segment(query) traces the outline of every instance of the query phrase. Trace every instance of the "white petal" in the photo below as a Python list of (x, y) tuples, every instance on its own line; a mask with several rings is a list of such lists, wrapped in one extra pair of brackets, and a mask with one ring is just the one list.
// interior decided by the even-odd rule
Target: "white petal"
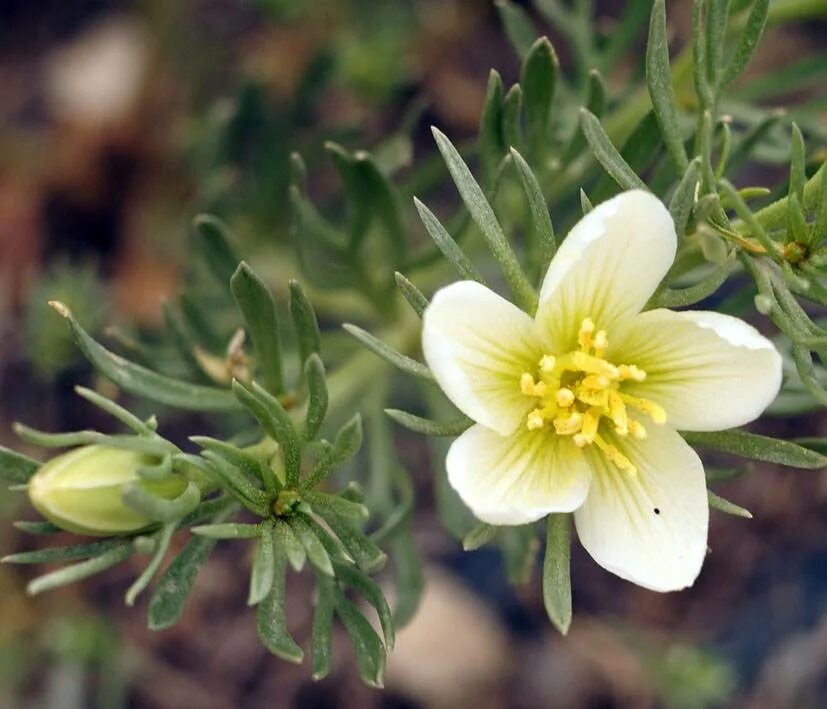
[(570, 512), (581, 505), (588, 492), (591, 474), (586, 456), (567, 439), (545, 431), (530, 431), (524, 428), (512, 436), (504, 437), (480, 425), (473, 425), (451, 445), (446, 462), (449, 482), (479, 520), (498, 525), (519, 525), (537, 520), (552, 512)]
[(600, 566), (625, 579), (655, 591), (672, 591), (691, 586), (700, 571), (706, 550), (709, 509), (703, 467), (696, 453), (672, 429), (651, 424), (646, 426), (650, 437), (642, 441), (630, 437), (620, 438), (608, 432), (604, 437), (619, 448), (639, 468), (636, 477), (622, 472), (593, 445), (589, 446), (589, 456), (595, 472), (586, 503), (575, 512), (576, 529), (581, 543)]
[(548, 336), (557, 351), (566, 351), (575, 346), (578, 329), (584, 317), (591, 317), (599, 329), (607, 329), (610, 338), (613, 323), (640, 312), (674, 261), (676, 246), (676, 237), (673, 220), (662, 203), (648, 192), (636, 190), (623, 193), (599, 205), (576, 224), (564, 241), (551, 263), (542, 286), (536, 319), (544, 336)]
[(698, 431), (723, 430), (745, 424), (757, 418), (775, 398), (781, 385), (782, 359), (773, 344), (747, 323), (731, 316), (705, 311), (677, 312), (659, 309), (643, 313), (631, 321), (617, 349), (610, 353), (615, 361), (634, 364), (647, 372), (645, 382), (625, 384), (624, 390), (656, 402), (666, 409), (669, 425), (677, 430)]
[(519, 381), (522, 373), (529, 370), (535, 371), (543, 352), (535, 333), (535, 323), (526, 313), (481, 284), (471, 281), (461, 281), (437, 291), (423, 315), (422, 345), (425, 358), (439, 385), (451, 401), (463, 412), (476, 421), (504, 435), (513, 433), (535, 402), (521, 393)]

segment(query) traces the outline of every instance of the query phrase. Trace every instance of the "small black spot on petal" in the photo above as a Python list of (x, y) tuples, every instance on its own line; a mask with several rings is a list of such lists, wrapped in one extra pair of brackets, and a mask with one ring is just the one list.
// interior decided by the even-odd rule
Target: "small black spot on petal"
[(660, 509), (658, 508), (654, 508), (654, 513), (657, 515), (661, 514), (660, 513)]

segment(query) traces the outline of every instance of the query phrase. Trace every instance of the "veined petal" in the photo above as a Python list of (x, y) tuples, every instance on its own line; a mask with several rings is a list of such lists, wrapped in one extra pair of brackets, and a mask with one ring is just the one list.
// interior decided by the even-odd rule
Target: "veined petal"
[(479, 520), (497, 525), (516, 525), (530, 523), (552, 512), (569, 512), (578, 508), (586, 497), (591, 479), (591, 472), (585, 455), (569, 439), (544, 432), (521, 429), (511, 436), (504, 437), (481, 425), (473, 425), (451, 445), (446, 462), (449, 482)]
[(594, 469), (594, 477), (585, 504), (575, 512), (576, 529), (581, 543), (598, 564), (620, 577), (652, 590), (665, 592), (682, 589), (692, 584), (700, 571), (706, 550), (709, 511), (703, 466), (696, 453), (670, 428), (650, 424), (646, 426), (649, 436), (644, 440), (605, 433), (606, 442), (616, 446), (637, 468), (637, 475), (631, 475), (620, 470), (599, 451), (590, 446), (589, 457)]
[(610, 330), (616, 322), (640, 312), (674, 261), (676, 249), (676, 236), (673, 222), (666, 208), (657, 198), (645, 191), (633, 190), (621, 194), (599, 205), (580, 220), (569, 233), (551, 263), (542, 286), (536, 319), (543, 335), (549, 337), (556, 351), (567, 351), (577, 345), (577, 332), (584, 318), (591, 317), (599, 329)]
[(519, 381), (522, 373), (536, 368), (542, 352), (533, 321), (526, 313), (481, 284), (471, 281), (461, 281), (439, 290), (423, 314), (422, 346), (425, 358), (439, 385), (451, 401), (464, 413), (476, 421), (504, 435), (513, 433), (534, 404), (532, 400), (521, 393)]
[(628, 382), (624, 390), (658, 403), (666, 409), (669, 425), (677, 430), (698, 431), (723, 430), (745, 424), (757, 418), (775, 398), (781, 385), (782, 359), (773, 344), (750, 325), (735, 317), (706, 311), (672, 311), (660, 309), (643, 313), (630, 322), (613, 357), (635, 364), (648, 374), (644, 382)]

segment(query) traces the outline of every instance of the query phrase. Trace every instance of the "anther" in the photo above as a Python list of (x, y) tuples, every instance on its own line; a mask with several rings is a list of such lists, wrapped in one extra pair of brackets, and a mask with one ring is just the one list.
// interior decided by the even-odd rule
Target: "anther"
[(568, 408), (575, 402), (575, 395), (570, 389), (563, 387), (556, 392), (555, 397), (557, 404), (562, 408)]
[(583, 320), (578, 333), (578, 342), (581, 348), (587, 351), (590, 347), (592, 342), (592, 334), (595, 329), (595, 323), (590, 317)]
[(559, 416), (552, 421), (556, 432), (560, 435), (571, 435), (576, 433), (581, 429), (583, 418), (580, 413), (574, 412), (567, 416)]
[(540, 360), (539, 365), (541, 371), (545, 373), (551, 373), (555, 366), (556, 362), (556, 358), (552, 355), (545, 354)]
[(616, 447), (608, 443), (600, 436), (596, 434), (594, 441), (605, 455), (612, 462), (622, 471), (626, 473), (631, 477), (637, 476), (637, 469), (626, 456), (621, 453)]
[(631, 379), (640, 382), (645, 380), (647, 376), (646, 372), (635, 365), (620, 365), (617, 367), (621, 381), (622, 380)]
[(628, 423), (628, 428), (631, 435), (637, 439), (642, 440), (646, 438), (648, 434), (645, 428), (642, 424), (635, 420), (630, 420)]
[(528, 414), (526, 426), (530, 430), (536, 430), (543, 427), (545, 422), (543, 415), (542, 410), (536, 409)]

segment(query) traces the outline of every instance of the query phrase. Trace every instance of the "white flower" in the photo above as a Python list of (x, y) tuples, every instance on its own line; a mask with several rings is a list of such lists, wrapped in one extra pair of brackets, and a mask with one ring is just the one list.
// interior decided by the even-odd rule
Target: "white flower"
[(643, 191), (629, 191), (603, 203), (581, 220), (562, 243), (544, 278), (534, 319), (478, 282), (460, 281), (437, 292), (424, 314), (423, 347), (425, 358), (441, 388), (457, 407), (476, 422), (451, 445), (446, 464), (450, 483), (478, 518), (495, 525), (523, 525), (554, 512), (573, 512), (579, 540), (599, 565), (626, 579), (659, 592), (681, 589), (694, 583), (705, 555), (709, 512), (704, 472), (698, 456), (675, 431), (719, 431), (754, 420), (776, 396), (781, 383), (781, 358), (772, 344), (742, 320), (713, 312), (655, 310), (640, 312), (675, 259), (676, 235), (669, 213), (655, 197)]

